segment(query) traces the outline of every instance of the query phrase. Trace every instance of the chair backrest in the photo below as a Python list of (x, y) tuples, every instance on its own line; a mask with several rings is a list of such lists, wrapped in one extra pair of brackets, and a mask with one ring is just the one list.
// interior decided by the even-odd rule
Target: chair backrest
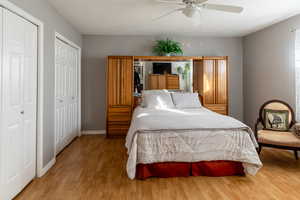
[(283, 101), (279, 100), (272, 100), (265, 103), (261, 106), (259, 114), (260, 120), (264, 127), (265, 129), (265, 122), (264, 117), (265, 119), (264, 112), (265, 109), (278, 110), (288, 111), (289, 115), (288, 125), (290, 129), (296, 122), (295, 119), (295, 115), (293, 110), (290, 105)]

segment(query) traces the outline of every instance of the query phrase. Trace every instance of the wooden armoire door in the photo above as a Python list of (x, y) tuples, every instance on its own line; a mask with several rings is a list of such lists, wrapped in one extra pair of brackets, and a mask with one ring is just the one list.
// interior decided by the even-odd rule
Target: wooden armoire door
[(216, 60), (216, 104), (227, 104), (227, 84), (228, 86), (227, 79), (227, 61), (225, 60)]
[(228, 76), (227, 69), (227, 57), (204, 57), (203, 62), (199, 61), (194, 61), (194, 91), (199, 93), (202, 98), (202, 104), (207, 108), (213, 111), (218, 113), (228, 115), (228, 83), (227, 74)]
[(203, 63), (203, 104), (215, 104), (215, 82), (216, 84), (215, 75), (215, 61), (213, 60), (204, 60)]
[(108, 56), (107, 79), (107, 133), (108, 136), (119, 135), (126, 135), (130, 124), (131, 118), (133, 98), (133, 57), (127, 56)]
[(203, 60), (194, 60), (193, 63), (193, 88), (194, 92), (199, 93), (201, 95), (202, 95), (203, 87)]
[(214, 105), (210, 105), (212, 110), (216, 112), (221, 114), (228, 115), (228, 91), (227, 64), (227, 58), (222, 58), (222, 57), (219, 59), (215, 59), (215, 103)]

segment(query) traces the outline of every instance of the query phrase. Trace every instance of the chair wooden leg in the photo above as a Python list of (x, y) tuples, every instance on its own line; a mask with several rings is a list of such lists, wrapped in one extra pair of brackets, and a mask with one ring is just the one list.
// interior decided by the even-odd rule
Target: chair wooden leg
[(297, 161), (299, 159), (298, 155), (298, 151), (296, 150), (294, 150), (294, 154)]

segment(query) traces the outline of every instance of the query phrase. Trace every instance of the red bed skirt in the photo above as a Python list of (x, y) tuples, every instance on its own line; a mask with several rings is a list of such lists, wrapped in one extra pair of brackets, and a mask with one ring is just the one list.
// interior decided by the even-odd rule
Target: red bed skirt
[(168, 162), (163, 163), (143, 164), (137, 164), (136, 179), (146, 179), (152, 177), (168, 178), (169, 177), (177, 177), (200, 176), (210, 176), (214, 177), (227, 176), (241, 176), (245, 175), (243, 166), (241, 162), (227, 161), (204, 161), (200, 162), (192, 163)]

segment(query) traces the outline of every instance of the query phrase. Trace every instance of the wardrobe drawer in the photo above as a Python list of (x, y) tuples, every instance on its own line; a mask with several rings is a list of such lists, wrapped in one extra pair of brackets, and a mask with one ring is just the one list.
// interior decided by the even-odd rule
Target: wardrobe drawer
[(227, 109), (227, 105), (225, 104), (207, 104), (203, 106), (210, 110), (217, 113), (225, 115), (228, 115)]
[(108, 133), (108, 135), (117, 136), (126, 136), (127, 133), (129, 128), (129, 125), (121, 124), (115, 124), (113, 125), (108, 125), (107, 129)]
[(213, 111), (220, 114), (225, 115), (227, 115), (227, 111), (225, 110), (214, 110), (216, 111), (212, 110)]
[(110, 112), (112, 113), (108, 113), (108, 121), (130, 121), (131, 119), (131, 112)]
[(108, 109), (108, 113), (131, 113), (131, 108), (132, 110), (131, 106), (110, 106)]
[(106, 123), (110, 126), (124, 126), (122, 125), (126, 126), (124, 125), (129, 126), (131, 122), (131, 121), (108, 121), (108, 123)]

